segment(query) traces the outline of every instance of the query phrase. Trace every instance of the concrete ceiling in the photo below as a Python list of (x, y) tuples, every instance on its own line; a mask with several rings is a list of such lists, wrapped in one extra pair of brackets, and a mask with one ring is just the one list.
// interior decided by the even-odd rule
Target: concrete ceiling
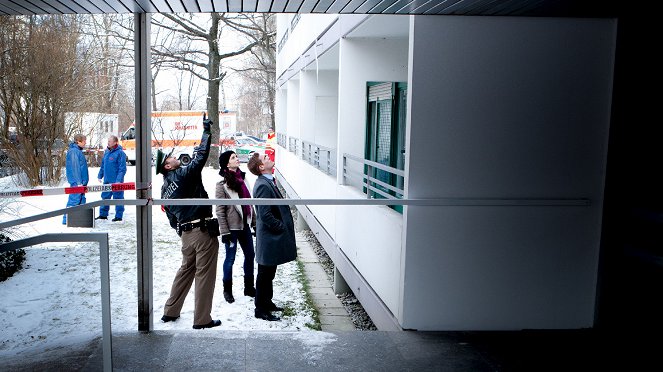
[(67, 14), (138, 13), (168, 13), (229, 12), (234, 13), (247, 12), (295, 13), (360, 14), (419, 14), (509, 16), (552, 16), (609, 17), (616, 16), (616, 6), (611, 1), (591, 0), (0, 0), (0, 15)]

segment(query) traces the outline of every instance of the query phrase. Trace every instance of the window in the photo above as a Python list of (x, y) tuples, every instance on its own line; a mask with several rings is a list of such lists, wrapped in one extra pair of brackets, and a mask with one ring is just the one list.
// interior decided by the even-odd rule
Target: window
[[(366, 143), (365, 159), (379, 163), (388, 167), (403, 170), (405, 163), (405, 126), (407, 94), (407, 84), (394, 82), (368, 82), (367, 87), (368, 105)], [(388, 170), (371, 168), (367, 166), (363, 174), (378, 180), (373, 186), (380, 191), (371, 196), (383, 199), (385, 194), (400, 198), (403, 194), (379, 184), (380, 182), (396, 188), (402, 191), (404, 186), (404, 179)], [(394, 206), (393, 209), (402, 212), (402, 206)]]

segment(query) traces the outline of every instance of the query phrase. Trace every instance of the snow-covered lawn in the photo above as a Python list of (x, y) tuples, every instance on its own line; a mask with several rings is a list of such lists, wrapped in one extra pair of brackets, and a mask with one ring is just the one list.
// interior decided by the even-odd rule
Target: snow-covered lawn
[[(45, 348), (92, 339), (101, 335), (101, 311), (99, 253), (97, 243), (51, 243), (27, 248), (24, 269), (0, 284), (0, 356), (15, 355), (32, 348)], [(110, 222), (115, 210), (112, 205), (109, 220), (105, 221), (97, 220), (95, 228), (69, 228), (61, 223), (62, 217), (58, 216), (23, 225), (11, 235), (15, 239), (46, 233), (75, 232), (108, 232), (110, 244), (111, 298), (112, 331), (137, 331), (136, 207), (127, 205), (122, 222)], [(243, 255), (239, 248), (233, 270), (234, 293), (236, 302), (229, 304), (224, 301), (222, 293), (222, 263), (226, 253), (221, 243), (212, 317), (222, 321), (221, 327), (197, 332), (221, 332), (225, 330), (307, 330), (307, 324), (313, 324), (313, 310), (306, 304), (304, 290), (298, 279), (298, 270), (295, 262), (279, 266), (274, 283), (274, 299), (277, 304), (293, 309), (293, 316), (284, 316), (280, 322), (267, 322), (253, 317), (253, 298), (243, 296)], [(153, 313), (155, 330), (191, 330), (193, 322), (193, 286), (187, 298), (180, 318), (177, 322), (161, 323), (159, 319), (163, 313), (163, 305), (168, 296), (174, 275), (181, 262), (180, 240), (158, 205), (153, 210)], [(1, 222), (63, 208), (66, 204), (66, 195), (14, 198), (0, 213)], [(203, 173), (205, 187), (210, 197), (214, 198), (215, 183), (219, 180), (218, 171), (208, 167)], [(161, 175), (152, 177), (152, 197), (160, 198)], [(0, 190), (17, 189), (10, 177), (0, 178)], [(98, 168), (89, 168), (90, 185), (98, 184), (96, 179)], [(125, 182), (135, 182), (135, 167), (129, 167)], [(88, 202), (100, 200), (100, 193), (89, 193), (87, 197)], [(124, 192), (127, 199), (135, 198), (135, 191)], [(60, 187), (68, 186), (64, 181)]]

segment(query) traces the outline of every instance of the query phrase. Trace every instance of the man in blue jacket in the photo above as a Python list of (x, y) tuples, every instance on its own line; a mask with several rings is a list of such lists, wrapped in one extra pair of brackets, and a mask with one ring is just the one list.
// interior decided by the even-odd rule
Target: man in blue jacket
[[(108, 145), (103, 157), (98, 175), (99, 182), (103, 182), (103, 184), (123, 183), (126, 172), (126, 167), (127, 157), (122, 148), (118, 143), (118, 137), (112, 134), (108, 139)], [(104, 191), (101, 195), (102, 199), (124, 199), (124, 191)], [(115, 216), (111, 221), (122, 221), (123, 213), (125, 209), (124, 205), (115, 205)], [(101, 205), (99, 215), (96, 219), (106, 220), (108, 217), (110, 205)]]
[[(80, 186), (87, 186), (89, 179), (89, 175), (87, 161), (82, 151), (86, 144), (86, 136), (80, 134), (76, 134), (72, 143), (70, 143), (66, 158), (65, 164), (67, 180), (71, 187)], [(68, 200), (66, 207), (74, 206), (86, 203), (86, 198), (84, 193), (78, 194), (69, 194)], [(62, 224), (66, 224), (67, 215), (65, 213), (63, 216)]]

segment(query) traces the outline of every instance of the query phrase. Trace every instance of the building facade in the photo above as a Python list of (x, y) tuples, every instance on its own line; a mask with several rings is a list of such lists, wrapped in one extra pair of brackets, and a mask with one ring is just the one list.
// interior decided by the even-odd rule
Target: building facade
[(309, 205), (297, 208), (336, 264), (338, 282), (348, 284), (380, 329), (461, 330), (573, 329), (595, 326), (601, 232), (617, 30), (616, 19), (394, 15), (279, 14), (277, 38), (276, 168), (291, 196), (305, 198), (392, 198), (418, 201), (406, 206)]

